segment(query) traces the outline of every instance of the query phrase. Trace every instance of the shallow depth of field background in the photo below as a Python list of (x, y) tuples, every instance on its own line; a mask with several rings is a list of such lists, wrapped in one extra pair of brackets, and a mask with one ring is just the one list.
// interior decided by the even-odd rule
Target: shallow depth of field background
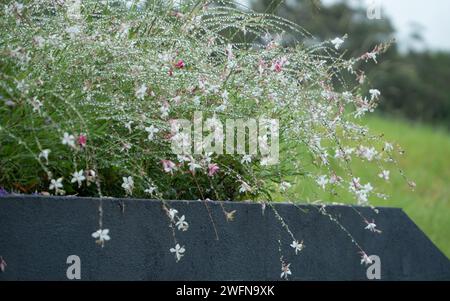
[[(382, 6), (382, 18), (371, 20), (367, 18), (367, 1), (315, 0), (293, 0), (285, 1), (263, 0), (239, 1), (260, 12), (268, 12), (277, 14), (301, 25), (320, 40), (331, 39), (348, 33), (349, 37), (344, 45), (348, 55), (358, 56), (367, 51), (371, 51), (376, 44), (396, 38), (392, 47), (380, 60), (378, 64), (366, 68), (371, 87), (381, 90), (383, 98), (378, 112), (365, 120), (375, 133), (384, 134), (389, 140), (402, 146), (406, 152), (399, 162), (400, 166), (417, 185), (416, 191), (411, 191), (400, 176), (391, 175), (391, 185), (385, 185), (386, 193), (391, 195), (390, 199), (385, 201), (374, 201), (375, 206), (401, 207), (445, 254), (450, 257), (450, 104), (450, 37), (437, 33), (450, 31), (450, 21), (446, 18), (438, 19), (436, 12), (445, 11), (449, 4), (447, 0), (413, 1), (399, 1), (390, 7), (383, 7), (384, 1), (378, 1)], [(296, 194), (307, 195), (310, 190), (312, 196), (317, 187), (311, 183), (306, 183), (299, 179), (292, 179)], [(356, 173), (368, 176), (378, 172), (375, 166), (371, 169), (366, 166), (356, 167)], [(413, 2), (420, 2), (424, 7), (420, 10), (418, 4)], [(340, 197), (336, 202), (347, 202)]]

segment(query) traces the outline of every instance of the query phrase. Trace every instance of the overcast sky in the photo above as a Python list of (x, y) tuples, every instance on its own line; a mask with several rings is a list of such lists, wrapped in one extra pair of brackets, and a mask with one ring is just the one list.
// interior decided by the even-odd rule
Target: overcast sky
[[(450, 51), (450, 0), (348, 0), (352, 3), (361, 3), (366, 6), (374, 1), (382, 5), (381, 16), (387, 16), (392, 20), (397, 31), (397, 38), (401, 47), (404, 48), (411, 42), (409, 38), (413, 24), (418, 24), (422, 29), (422, 34), (425, 40), (426, 47), (432, 49)], [(322, 0), (324, 4), (339, 1), (337, 0)]]

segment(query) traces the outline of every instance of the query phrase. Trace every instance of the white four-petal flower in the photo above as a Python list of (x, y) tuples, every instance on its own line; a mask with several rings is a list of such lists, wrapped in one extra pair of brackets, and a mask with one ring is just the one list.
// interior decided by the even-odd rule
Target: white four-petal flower
[(389, 180), (390, 176), (390, 171), (386, 170), (383, 170), (378, 176), (383, 179), (387, 181)]
[(325, 189), (327, 184), (329, 183), (329, 181), (326, 175), (323, 175), (319, 177), (318, 178), (316, 181), (319, 186), (323, 188), (321, 189)]
[(338, 50), (344, 42), (344, 40), (338, 37), (336, 37), (336, 38), (331, 41), (331, 42), (334, 46), (336, 50)]
[(287, 190), (292, 186), (289, 182), (284, 181), (280, 183), (280, 190), (281, 192), (285, 192)]
[(250, 155), (243, 155), (242, 160), (241, 158), (241, 163), (244, 164), (251, 163), (252, 159), (252, 156)]
[(67, 145), (71, 147), (75, 147), (75, 137), (72, 135), (66, 132), (65, 132), (63, 137), (62, 142), (63, 145)]
[(184, 255), (185, 250), (184, 246), (180, 246), (179, 244), (176, 244), (175, 248), (171, 248), (170, 251), (171, 253), (175, 253), (176, 259), (177, 263)]
[(150, 195), (152, 195), (157, 189), (157, 187), (152, 185), (153, 186), (151, 186), (148, 188), (144, 190), (144, 192)]
[(99, 245), (100, 243), (103, 248), (105, 241), (109, 241), (111, 239), (109, 235), (109, 229), (100, 229), (93, 233), (92, 232), (92, 237), (98, 240), (96, 241)]
[(177, 216), (178, 211), (176, 209), (172, 208), (169, 210), (169, 216), (172, 221), (174, 221), (176, 214)]
[(288, 276), (292, 274), (290, 268), (290, 264), (285, 264), (283, 263), (281, 268), (282, 272), (280, 276), (283, 280), (283, 278), (287, 280)]
[(57, 180), (53, 179), (51, 179), (51, 182), (49, 188), (51, 190), (59, 191), (58, 190), (63, 187), (62, 180), (63, 182), (63, 178), (58, 178)]
[(43, 158), (45, 159), (47, 164), (48, 164), (48, 157), (51, 151), (50, 149), (45, 149), (41, 151), (39, 155), (39, 158)]
[(73, 183), (77, 182), (79, 187), (81, 187), (82, 181), (84, 181), (86, 179), (84, 175), (84, 171), (82, 170), (79, 171), (75, 171), (72, 175), (71, 183)]
[(126, 177), (123, 177), (123, 181), (122, 186), (127, 194), (132, 195), (133, 190), (134, 186), (134, 181), (132, 177), (130, 176)]
[(148, 138), (149, 140), (153, 140), (155, 134), (159, 132), (159, 129), (155, 127), (152, 125), (149, 126), (151, 127), (146, 127), (145, 130), (148, 134)]
[(189, 224), (185, 221), (185, 217), (184, 215), (180, 217), (176, 223), (176, 225), (178, 228), (178, 230), (185, 231), (187, 231), (189, 226)]
[(365, 228), (365, 229), (375, 233), (382, 233), (382, 231), (376, 228), (378, 226), (373, 222), (375, 221), (370, 222), (366, 221), (367, 225)]
[(298, 241), (293, 241), (291, 245), (290, 246), (295, 249), (295, 253), (297, 256), (298, 252), (302, 251), (304, 247), (303, 242), (303, 241), (299, 243)]

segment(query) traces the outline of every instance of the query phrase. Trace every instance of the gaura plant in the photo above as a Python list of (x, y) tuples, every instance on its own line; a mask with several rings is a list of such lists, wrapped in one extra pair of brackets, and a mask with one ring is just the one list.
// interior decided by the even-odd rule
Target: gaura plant
[[(164, 200), (185, 199), (207, 201), (248, 200), (271, 206), (282, 226), (292, 238), (292, 251), (299, 255), (304, 247), (302, 239), (295, 236), (270, 202), (275, 196), (279, 199), (311, 199), (289, 192), (294, 180), (315, 185), (315, 191), (329, 191), (331, 196), (351, 193), (358, 205), (368, 206), (372, 198), (386, 198), (382, 190), (353, 172), (352, 165), (355, 161), (379, 165), (379, 173), (372, 176), (388, 182), (392, 167), (396, 167), (395, 154), (402, 151), (399, 147), (370, 132), (359, 120), (376, 108), (381, 92), (366, 83), (362, 65), (375, 62), (389, 45), (380, 45), (356, 58), (345, 59), (345, 37), (313, 44), (311, 35), (297, 25), (276, 16), (257, 13), (229, 1), (158, 1), (30, 0), (3, 4), (0, 14), (0, 164), (0, 186), (8, 192), (100, 197), (99, 229), (91, 235), (102, 245), (112, 237), (102, 224), (102, 197), (151, 198), (161, 200), (174, 234), (174, 247), (169, 250), (178, 262), (186, 253), (187, 247), (177, 242), (175, 232), (189, 230), (188, 219)], [(238, 152), (209, 152), (206, 147), (222, 145), (226, 120), (270, 120), (258, 125), (258, 130), (276, 125), (277, 130), (255, 137), (248, 122), (244, 128), (227, 132), (228, 137), (243, 136), (249, 141)], [(192, 146), (186, 142), (192, 138), (190, 131), (181, 135), (177, 120), (192, 120), (196, 112), (201, 112), (200, 134), (210, 137)], [(271, 162), (262, 150), (275, 142), (279, 143), (277, 163)], [(339, 221), (326, 211), (326, 198), (311, 200), (324, 205), (319, 210), (339, 225)], [(291, 275), (290, 265), (281, 257), (282, 279)], [(375, 224), (362, 216), (368, 231), (380, 233)], [(258, 143), (259, 151), (244, 152), (253, 141)], [(173, 144), (185, 146), (186, 153), (174, 153)], [(364, 264), (371, 261), (356, 241)], [(229, 212), (222, 206), (226, 219), (232, 221), (236, 212)]]

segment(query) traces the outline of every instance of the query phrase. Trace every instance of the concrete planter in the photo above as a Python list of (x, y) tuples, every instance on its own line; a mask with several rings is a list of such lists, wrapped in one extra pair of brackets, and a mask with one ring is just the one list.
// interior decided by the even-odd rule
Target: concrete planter
[[(314, 206), (296, 206), (288, 204), (278, 204), (274, 205), (297, 238), (304, 240), (306, 247), (297, 257), (290, 245), (292, 241), (269, 206), (263, 212), (261, 204), (249, 203), (222, 203), (228, 211), (236, 210), (234, 222), (227, 222), (218, 202), (207, 202), (219, 235), (217, 240), (205, 203), (197, 201), (172, 201), (171, 205), (185, 215), (191, 226), (187, 232), (177, 232), (177, 240), (186, 247), (186, 254), (179, 263), (169, 251), (174, 245), (172, 233), (159, 201), (124, 199), (103, 199), (104, 220), (104, 228), (110, 229), (111, 240), (102, 248), (95, 244), (90, 234), (98, 229), (98, 211), (99, 199), (25, 196), (0, 197), (0, 254), (8, 264), (4, 273), (0, 273), (0, 280), (66, 280), (67, 256), (76, 255), (81, 259), (81, 280), (280, 280), (281, 267), (278, 239), (282, 241), (282, 254), (292, 270), (291, 280), (367, 280), (366, 267), (360, 264), (358, 250), (345, 232)], [(381, 280), (450, 280), (450, 262), (400, 209), (381, 208), (378, 216), (369, 208), (357, 208), (369, 219), (375, 218), (377, 225), (384, 233), (376, 234), (364, 229), (365, 225), (361, 217), (350, 207), (329, 206), (326, 210), (337, 218), (369, 255), (378, 255), (381, 261)]]

